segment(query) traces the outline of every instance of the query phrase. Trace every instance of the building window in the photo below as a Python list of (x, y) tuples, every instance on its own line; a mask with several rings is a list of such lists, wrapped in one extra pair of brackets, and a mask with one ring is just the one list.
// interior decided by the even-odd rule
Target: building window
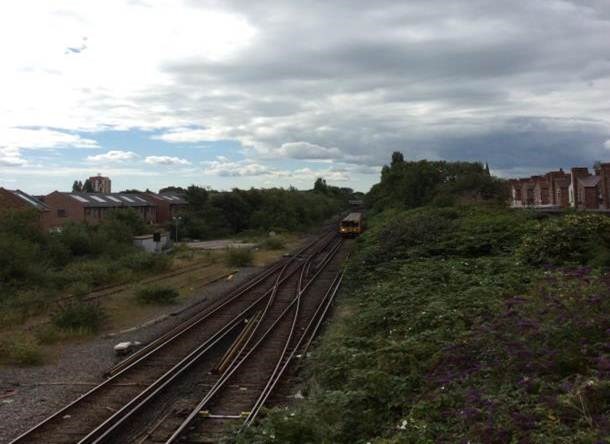
[(67, 213), (65, 209), (58, 209), (57, 212), (57, 217), (63, 218), (67, 217)]

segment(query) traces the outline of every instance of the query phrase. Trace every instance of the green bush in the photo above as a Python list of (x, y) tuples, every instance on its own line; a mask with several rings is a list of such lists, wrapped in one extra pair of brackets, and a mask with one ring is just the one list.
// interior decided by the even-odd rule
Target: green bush
[(53, 315), (53, 324), (60, 329), (68, 332), (80, 334), (93, 334), (98, 332), (101, 328), (106, 318), (106, 314), (101, 306), (96, 304), (80, 302), (75, 302), (62, 307)]
[(15, 335), (9, 338), (0, 341), (0, 360), (8, 364), (23, 366), (32, 366), (41, 365), (45, 359), (40, 346), (34, 338), (24, 335)]
[(174, 288), (156, 285), (139, 289), (136, 292), (136, 297), (141, 303), (148, 304), (173, 304), (179, 296), (179, 292)]
[(610, 250), (610, 219), (604, 215), (582, 214), (571, 214), (560, 217), (543, 220), (538, 223), (537, 229), (525, 237), (518, 249), (518, 257), (526, 263), (537, 265), (544, 264), (556, 265), (571, 264), (583, 264), (610, 265), (608, 258)]
[(262, 244), (262, 247), (269, 250), (279, 250), (284, 248), (285, 247), (285, 243), (283, 239), (282, 238), (277, 236), (272, 236), (274, 237), (269, 237), (264, 240)]
[(228, 248), (226, 254), (226, 262), (228, 266), (235, 267), (245, 267), (251, 265), (253, 261), (254, 257), (253, 251), (248, 248)]
[(171, 264), (171, 258), (168, 256), (160, 254), (154, 254), (141, 251), (130, 254), (121, 258), (120, 261), (121, 266), (137, 272), (141, 272), (158, 273), (167, 270)]
[(82, 282), (79, 285), (85, 284), (93, 288), (104, 286), (117, 282), (121, 276), (120, 272), (124, 270), (119, 262), (115, 260), (99, 258), (101, 259), (96, 259), (82, 260), (77, 262), (73, 262), (69, 264), (57, 273), (57, 279), (61, 282), (69, 283), (77, 281)]

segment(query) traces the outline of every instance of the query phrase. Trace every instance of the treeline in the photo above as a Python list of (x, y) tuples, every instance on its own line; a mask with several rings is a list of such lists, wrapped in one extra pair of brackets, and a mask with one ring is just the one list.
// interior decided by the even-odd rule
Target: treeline
[(182, 219), (179, 223), (178, 230), (180, 237), (199, 239), (206, 239), (231, 235), (250, 230), (254, 231), (285, 230), (294, 231), (303, 230), (328, 218), (345, 207), (353, 192), (350, 188), (340, 188), (328, 185), (323, 179), (317, 179), (313, 189), (309, 191), (300, 191), (293, 188), (285, 189), (281, 188), (240, 190), (236, 188), (231, 191), (222, 192), (191, 185), (185, 192), (190, 207), (181, 215)]
[(504, 202), (507, 198), (507, 189), (504, 181), (490, 175), (488, 166), (478, 162), (455, 162), (422, 160), (418, 161), (407, 161), (400, 152), (393, 152), (391, 164), (383, 166), (380, 182), (372, 187), (367, 196), (368, 206), (376, 210), (382, 210), (387, 208), (406, 209), (414, 208), (429, 204), (440, 206), (452, 205), (458, 202), (488, 201), (493, 200)]

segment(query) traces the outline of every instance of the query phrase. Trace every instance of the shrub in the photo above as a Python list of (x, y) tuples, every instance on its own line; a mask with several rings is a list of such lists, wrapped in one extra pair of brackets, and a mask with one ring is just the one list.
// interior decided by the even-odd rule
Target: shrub
[(122, 268), (117, 261), (98, 259), (96, 260), (83, 260), (71, 263), (58, 273), (57, 279), (65, 283), (72, 282), (76, 280), (94, 287), (106, 285), (111, 283), (116, 280), (118, 271)]
[(138, 289), (136, 295), (137, 299), (142, 303), (149, 304), (173, 304), (179, 296), (179, 292), (175, 288), (160, 286), (152, 286)]
[(599, 265), (608, 265), (607, 261), (610, 248), (610, 219), (605, 216), (595, 215), (580, 215), (573, 214), (539, 222), (538, 229), (524, 238), (518, 250), (518, 255), (520, 259), (529, 264), (549, 264), (554, 265), (595, 263)]
[(53, 322), (59, 329), (79, 334), (93, 334), (99, 331), (106, 317), (106, 315), (102, 307), (96, 304), (78, 302), (72, 303), (60, 308), (53, 317)]
[(283, 239), (277, 236), (272, 236), (274, 237), (268, 237), (268, 238), (264, 240), (263, 245), (262, 243), (263, 248), (270, 250), (279, 250), (285, 247), (285, 243)]
[(168, 269), (171, 263), (171, 258), (165, 255), (148, 253), (143, 251), (141, 252), (136, 252), (124, 257), (120, 260), (121, 266), (125, 267), (133, 271), (140, 272), (155, 272), (155, 273), (164, 271)]
[(226, 262), (228, 266), (235, 267), (243, 267), (251, 265), (254, 259), (254, 255), (252, 250), (248, 248), (228, 248), (226, 255)]
[(5, 363), (21, 366), (33, 366), (42, 364), (44, 359), (42, 351), (39, 345), (35, 339), (29, 336), (23, 335), (14, 335), (9, 338), (0, 341), (0, 357)]

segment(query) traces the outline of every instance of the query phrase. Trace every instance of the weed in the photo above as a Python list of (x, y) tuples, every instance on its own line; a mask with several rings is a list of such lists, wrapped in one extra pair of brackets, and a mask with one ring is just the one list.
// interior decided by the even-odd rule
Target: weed
[(106, 315), (102, 307), (96, 304), (80, 302), (74, 302), (60, 308), (53, 316), (53, 322), (56, 327), (60, 329), (74, 334), (81, 335), (95, 334), (100, 330), (102, 325), (106, 318)]
[(285, 243), (283, 239), (282, 238), (277, 236), (272, 236), (274, 237), (270, 237), (266, 238), (262, 244), (262, 247), (269, 250), (279, 250), (284, 248), (285, 247)]
[(253, 251), (248, 248), (228, 248), (226, 254), (226, 262), (228, 266), (235, 267), (245, 267), (251, 265), (253, 261), (254, 257)]
[(19, 366), (32, 366), (41, 365), (44, 360), (44, 356), (40, 347), (36, 339), (30, 336), (22, 334), (16, 334), (8, 338), (0, 341), (0, 359), (6, 363)]
[(136, 297), (141, 303), (148, 304), (173, 304), (179, 296), (179, 292), (174, 288), (155, 285), (149, 287), (141, 288), (136, 291)]

